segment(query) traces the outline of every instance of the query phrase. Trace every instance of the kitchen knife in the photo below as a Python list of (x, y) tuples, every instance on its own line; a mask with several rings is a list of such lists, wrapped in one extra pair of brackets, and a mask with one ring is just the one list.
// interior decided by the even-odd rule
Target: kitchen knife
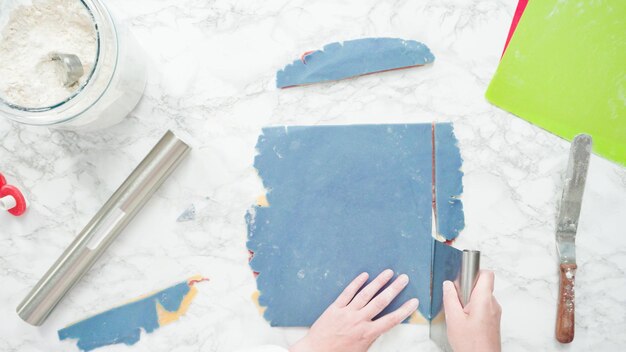
[(576, 263), (575, 240), (589, 162), (592, 142), (592, 138), (585, 134), (579, 134), (574, 139), (571, 146), (564, 187), (557, 219), (556, 236), (556, 245), (560, 263), (560, 282), (556, 323), (556, 339), (562, 343), (570, 343), (574, 337), (575, 318), (574, 291), (575, 276), (577, 267)]

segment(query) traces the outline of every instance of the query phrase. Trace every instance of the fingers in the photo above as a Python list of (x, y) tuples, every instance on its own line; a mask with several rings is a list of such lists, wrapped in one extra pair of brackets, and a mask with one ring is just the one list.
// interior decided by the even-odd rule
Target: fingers
[(349, 307), (356, 309), (360, 309), (366, 306), (370, 301), (376, 294), (393, 276), (393, 270), (387, 269), (380, 274), (371, 282), (357, 294), (349, 305)]
[(364, 272), (357, 276), (343, 291), (337, 298), (334, 303), (336, 306), (343, 307), (347, 306), (351, 301), (357, 293), (358, 291), (363, 285), (367, 280), (369, 276), (368, 273)]
[(415, 298), (413, 298), (404, 303), (403, 305), (394, 311), (389, 313), (378, 319), (373, 322), (372, 325), (376, 335), (377, 336), (381, 335), (402, 322), (415, 312), (419, 305), (419, 301)]
[(443, 297), (444, 309), (446, 317), (446, 321), (454, 321), (463, 317), (465, 317), (465, 312), (464, 314), (463, 308), (459, 300), (458, 295), (456, 289), (454, 285), (451, 281), (445, 281), (443, 284)]
[(476, 284), (472, 292), (472, 295), (486, 295), (491, 296), (494, 290), (494, 286), (495, 276), (493, 272), (485, 270), (481, 270)]
[(402, 274), (396, 279), (386, 288), (379, 294), (368, 303), (363, 309), (366, 314), (369, 318), (373, 318), (385, 309), (398, 295), (407, 285), (409, 281), (409, 277), (406, 274)]

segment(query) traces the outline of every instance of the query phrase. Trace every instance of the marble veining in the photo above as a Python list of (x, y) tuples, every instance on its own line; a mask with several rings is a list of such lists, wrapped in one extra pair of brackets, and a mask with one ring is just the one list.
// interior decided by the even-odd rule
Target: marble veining
[[(483, 95), (498, 63), (516, 3), (510, 0), (342, 1), (271, 0), (260, 2), (180, 0), (109, 0), (106, 5), (117, 10), (144, 47), (149, 77), (145, 96), (132, 114), (121, 124), (95, 133), (79, 133), (21, 126), (0, 119), (0, 170), (25, 190), (32, 206), (22, 219), (0, 213), (0, 313), (5, 320), (0, 326), (0, 351), (73, 351), (73, 343), (57, 341), (56, 329), (146, 292), (199, 273), (212, 279), (200, 291), (193, 306), (181, 320), (143, 337), (132, 351), (227, 351), (267, 343), (287, 346), (303, 335), (304, 330), (270, 328), (249, 298), (256, 288), (247, 263), (245, 211), (264, 190), (252, 166), (256, 139), (264, 125), (453, 122), (463, 158), (464, 186), (463, 201), (467, 225), (457, 242), (458, 247), (481, 249), (483, 267), (496, 270), (496, 294), (503, 307), (502, 336), (504, 351), (619, 351), (626, 343), (626, 238), (623, 224), (626, 213), (626, 169), (592, 155), (577, 241), (576, 336), (572, 345), (561, 347), (554, 339), (558, 278), (554, 231), (569, 143), (488, 104)], [(20, 301), (168, 127), (183, 135), (195, 149), (118, 239), (58, 307), (42, 328), (35, 328), (20, 321), (14, 311)], [(437, 58), (434, 65), (279, 91), (275, 87), (275, 72), (305, 51), (319, 48), (329, 42), (370, 36), (412, 38), (427, 44)], [(436, 351), (425, 326), (400, 326), (381, 338), (371, 351)], [(192, 203), (197, 208), (196, 220), (179, 223), (175, 220)], [(101, 351), (128, 351), (127, 346), (112, 346)]]

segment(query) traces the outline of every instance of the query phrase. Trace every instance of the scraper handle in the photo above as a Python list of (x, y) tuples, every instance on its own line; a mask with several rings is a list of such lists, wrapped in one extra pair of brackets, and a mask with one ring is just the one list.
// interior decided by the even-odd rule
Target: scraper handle
[(474, 250), (463, 250), (462, 259), (460, 280), (460, 289), (459, 293), (461, 302), (464, 307), (469, 303), (472, 292), (478, 279), (480, 268), (480, 251)]
[(556, 326), (556, 339), (562, 343), (569, 343), (573, 341), (574, 335), (575, 320), (574, 289), (575, 277), (577, 266), (576, 264), (560, 264), (560, 284)]

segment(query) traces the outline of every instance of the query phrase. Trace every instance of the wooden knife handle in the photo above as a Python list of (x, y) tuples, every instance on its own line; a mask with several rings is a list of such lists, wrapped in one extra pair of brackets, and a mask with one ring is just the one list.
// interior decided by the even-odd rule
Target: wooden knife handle
[(575, 277), (577, 266), (576, 264), (560, 264), (560, 286), (558, 300), (558, 304), (556, 326), (556, 339), (562, 343), (569, 343), (574, 339), (575, 317), (575, 305), (574, 303), (575, 293), (574, 289)]

